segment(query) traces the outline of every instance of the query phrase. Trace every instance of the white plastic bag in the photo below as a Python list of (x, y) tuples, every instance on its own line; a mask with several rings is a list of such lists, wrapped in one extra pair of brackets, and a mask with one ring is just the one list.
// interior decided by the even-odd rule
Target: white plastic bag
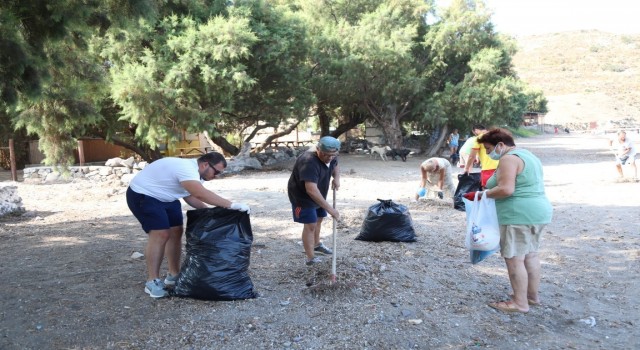
[(483, 191), (482, 199), (478, 200), (478, 194), (481, 192), (476, 192), (475, 197), (473, 202), (465, 200), (465, 207), (467, 215), (467, 219), (466, 240), (465, 244), (467, 248), (471, 250), (488, 251), (492, 251), (498, 248), (500, 241), (500, 234), (494, 199), (486, 197)]

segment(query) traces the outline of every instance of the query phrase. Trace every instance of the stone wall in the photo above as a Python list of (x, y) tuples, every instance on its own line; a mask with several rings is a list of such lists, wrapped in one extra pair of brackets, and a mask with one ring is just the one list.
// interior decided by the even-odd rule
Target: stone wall
[(104, 182), (117, 183), (126, 187), (131, 179), (140, 169), (126, 167), (126, 166), (117, 167), (107, 166), (73, 166), (68, 168), (68, 173), (62, 173), (51, 167), (46, 167), (31, 167), (23, 169), (23, 179), (25, 183), (44, 183), (71, 182), (79, 180), (87, 180), (95, 182)]
[[(23, 180), (27, 183), (37, 183), (42, 184), (62, 182), (71, 182), (81, 180), (87, 180), (95, 182), (103, 182), (119, 184), (123, 186), (127, 186), (135, 174), (144, 168), (148, 164), (145, 162), (134, 163), (133, 158), (126, 159), (114, 158), (109, 160), (103, 165), (71, 166), (66, 173), (59, 172), (53, 167), (46, 166), (34, 167), (28, 167), (23, 170)], [(283, 147), (281, 148), (268, 149), (258, 155), (252, 156), (247, 153), (242, 153), (233, 159), (227, 161), (226, 173), (235, 173), (240, 172), (246, 169), (254, 169), (259, 170), (266, 166), (272, 166), (279, 163), (285, 163), (294, 159), (301, 153), (307, 150), (307, 148), (293, 149)]]

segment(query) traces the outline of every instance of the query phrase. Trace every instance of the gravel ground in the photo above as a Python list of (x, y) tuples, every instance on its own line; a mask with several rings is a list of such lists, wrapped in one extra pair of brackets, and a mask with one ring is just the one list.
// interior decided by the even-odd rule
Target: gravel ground
[[(509, 297), (510, 288), (504, 262), (497, 254), (476, 265), (470, 264), (464, 245), (465, 213), (452, 209), (451, 200), (430, 199), (410, 202), (419, 180), (418, 166), (423, 157), (409, 157), (406, 162), (373, 160), (365, 155), (341, 155), (342, 183), (337, 202), (344, 220), (337, 226), (338, 285), (328, 286), (331, 264), (330, 259), (310, 268), (304, 265), (300, 238), (301, 226), (292, 222), (286, 191), (288, 169), (244, 173), (209, 182), (207, 186), (225, 197), (250, 203), (254, 240), (249, 273), (260, 297), (245, 301), (219, 302), (179, 298), (152, 299), (144, 293), (145, 261), (131, 257), (133, 252), (143, 252), (147, 237), (126, 207), (123, 187), (85, 182), (48, 185), (16, 183), (27, 212), (23, 216), (0, 218), (0, 277), (4, 283), (0, 299), (0, 349), (325, 349), (625, 349), (640, 348), (640, 304), (638, 297), (640, 261), (640, 183), (618, 179), (605, 138), (589, 135), (567, 134), (517, 140), (517, 144), (536, 153), (544, 163), (546, 189), (554, 207), (554, 219), (545, 231), (541, 252), (543, 267), (541, 291), (542, 306), (532, 307), (528, 314), (503, 314), (488, 307), (486, 303)], [(368, 207), (378, 198), (389, 199), (408, 206), (419, 241), (413, 243), (374, 243), (355, 240)], [(326, 220), (322, 236), (331, 245), (331, 220)]]

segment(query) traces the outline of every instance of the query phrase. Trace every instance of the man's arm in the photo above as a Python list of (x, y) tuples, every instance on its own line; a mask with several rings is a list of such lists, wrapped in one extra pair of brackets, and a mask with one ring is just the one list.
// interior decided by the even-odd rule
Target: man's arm
[(333, 179), (333, 183), (332, 188), (334, 188), (337, 190), (339, 189), (340, 185), (340, 172), (339, 167), (340, 166), (336, 165), (333, 170), (332, 175)]
[(619, 157), (621, 157), (630, 153), (631, 149), (631, 148), (626, 145), (625, 144), (624, 149), (621, 153), (620, 151)]
[(195, 208), (202, 208), (207, 206), (200, 206), (206, 204), (226, 208), (230, 208), (232, 202), (224, 198), (205, 188), (199, 181), (190, 180), (181, 182), (181, 184), (185, 190), (190, 193), (190, 196), (184, 198), (187, 203)]
[(194, 208), (199, 209), (207, 208), (208, 207), (207, 204), (190, 195), (191, 196), (184, 197), (183, 200), (189, 205)]
[(305, 189), (307, 193), (311, 198), (314, 202), (327, 211), (333, 217), (338, 220), (339, 218), (339, 212), (333, 208), (331, 204), (325, 200), (318, 188), (316, 183), (308, 181), (305, 181)]
[(469, 173), (471, 169), (479, 151), (479, 149), (472, 148), (466, 163), (464, 171), (465, 173)]

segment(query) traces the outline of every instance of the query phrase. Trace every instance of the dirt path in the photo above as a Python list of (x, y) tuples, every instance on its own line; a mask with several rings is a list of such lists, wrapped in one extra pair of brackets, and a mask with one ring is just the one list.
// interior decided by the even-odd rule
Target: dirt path
[[(418, 184), (418, 166), (423, 158), (410, 158), (405, 162), (372, 160), (362, 155), (341, 155), (342, 187), (338, 194), (338, 206), (345, 221), (338, 228), (338, 278), (348, 288), (311, 293), (304, 283), (329, 278), (330, 260), (313, 268), (304, 267), (299, 225), (293, 223), (285, 190), (289, 171), (248, 172), (206, 184), (223, 196), (250, 203), (254, 239), (250, 271), (259, 299), (231, 302), (212, 302), (174, 298), (153, 300), (144, 293), (145, 262), (129, 258), (133, 252), (142, 252), (147, 238), (126, 207), (122, 188), (87, 183), (44, 185), (17, 183), (27, 214), (21, 217), (0, 219), (0, 277), (4, 283), (0, 297), (0, 348), (5, 349), (256, 349), (457, 349), (477, 348), (520, 349), (640, 349), (638, 285), (640, 281), (640, 183), (615, 181), (617, 175), (603, 137), (571, 134), (517, 140), (518, 145), (532, 150), (544, 162), (546, 189), (554, 207), (554, 219), (545, 232), (541, 254), (543, 259), (542, 306), (532, 308), (528, 315), (501, 314), (486, 306), (487, 302), (508, 297), (510, 288), (503, 260), (497, 254), (477, 265), (470, 265), (464, 245), (464, 213), (452, 209), (450, 201), (432, 200), (409, 202)], [(417, 243), (376, 243), (355, 241), (367, 209), (377, 198), (392, 199), (409, 207), (418, 237)], [(328, 219), (322, 234), (330, 244), (331, 225)]]

